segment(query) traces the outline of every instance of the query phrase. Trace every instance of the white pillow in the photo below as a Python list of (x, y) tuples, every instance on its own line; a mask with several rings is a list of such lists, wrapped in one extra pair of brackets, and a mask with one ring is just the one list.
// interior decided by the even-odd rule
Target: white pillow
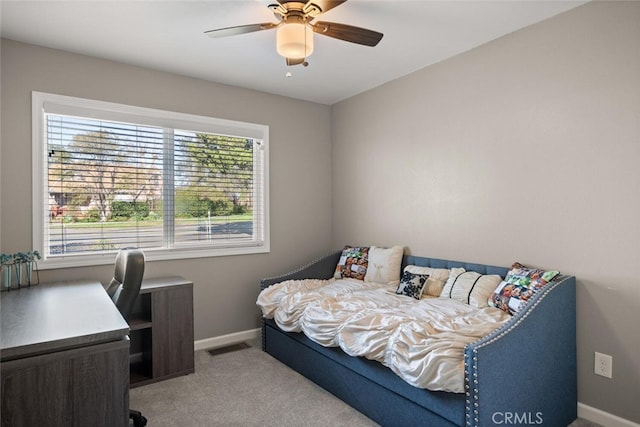
[(441, 298), (451, 298), (473, 306), (479, 308), (483, 308), (488, 306), (488, 299), (503, 279), (498, 275), (485, 275), (472, 271), (466, 271), (462, 268), (453, 268), (451, 273), (440, 295)]
[(369, 282), (397, 285), (400, 280), (401, 267), (404, 248), (401, 246), (394, 246), (390, 248), (384, 248), (371, 246), (368, 255), (368, 265), (364, 281)]
[(422, 295), (439, 296), (450, 274), (450, 269), (439, 269), (413, 265), (407, 265), (403, 271), (415, 274), (428, 275), (429, 277), (424, 287)]

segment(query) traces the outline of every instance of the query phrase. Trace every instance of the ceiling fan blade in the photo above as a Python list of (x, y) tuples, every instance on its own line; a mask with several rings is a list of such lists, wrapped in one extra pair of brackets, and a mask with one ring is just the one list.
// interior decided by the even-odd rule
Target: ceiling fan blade
[(268, 23), (253, 24), (223, 28), (206, 31), (205, 34), (211, 37), (215, 38), (224, 37), (248, 33), (275, 28), (278, 24), (268, 22)]
[(305, 62), (305, 58), (286, 58), (286, 65), (288, 66), (292, 66), (302, 64)]
[(316, 33), (334, 38), (347, 41), (358, 44), (369, 46), (376, 46), (382, 38), (383, 34), (375, 31), (348, 25), (329, 22), (318, 21), (312, 25), (313, 31)]

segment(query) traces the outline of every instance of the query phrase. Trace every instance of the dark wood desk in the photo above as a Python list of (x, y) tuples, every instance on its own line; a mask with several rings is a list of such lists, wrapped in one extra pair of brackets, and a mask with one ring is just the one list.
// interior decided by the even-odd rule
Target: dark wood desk
[(15, 427), (40, 425), (52, 427), (87, 426), (128, 426), (129, 387), (129, 328), (100, 283), (96, 281), (74, 281), (39, 285), (1, 293), (0, 367), (2, 402), (1, 413), (2, 425)]

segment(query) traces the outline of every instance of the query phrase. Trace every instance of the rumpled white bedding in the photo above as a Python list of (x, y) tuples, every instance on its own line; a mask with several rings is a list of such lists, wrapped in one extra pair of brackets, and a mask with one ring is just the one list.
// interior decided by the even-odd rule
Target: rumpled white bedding
[(361, 356), (378, 361), (391, 369), (407, 382), (417, 387), (459, 393), (464, 392), (464, 381), (463, 352), (466, 345), (483, 337), (509, 320), (511, 316), (501, 310), (492, 307), (478, 308), (447, 298), (425, 298), (418, 300), (405, 296), (395, 294), (395, 286), (360, 281), (352, 279), (326, 280), (307, 279), (285, 281), (268, 287), (259, 294), (257, 302), (265, 318), (272, 318), (282, 330), (290, 332), (304, 332), (307, 337), (324, 346), (338, 346), (349, 355)]

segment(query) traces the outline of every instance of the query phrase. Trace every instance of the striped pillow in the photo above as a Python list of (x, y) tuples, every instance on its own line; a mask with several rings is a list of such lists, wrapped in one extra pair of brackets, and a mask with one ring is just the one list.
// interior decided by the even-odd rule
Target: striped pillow
[(463, 268), (453, 268), (445, 285), (440, 295), (441, 298), (451, 298), (478, 308), (483, 308), (488, 306), (488, 301), (496, 288), (502, 282), (502, 278), (498, 275), (485, 275), (472, 271), (467, 271)]

